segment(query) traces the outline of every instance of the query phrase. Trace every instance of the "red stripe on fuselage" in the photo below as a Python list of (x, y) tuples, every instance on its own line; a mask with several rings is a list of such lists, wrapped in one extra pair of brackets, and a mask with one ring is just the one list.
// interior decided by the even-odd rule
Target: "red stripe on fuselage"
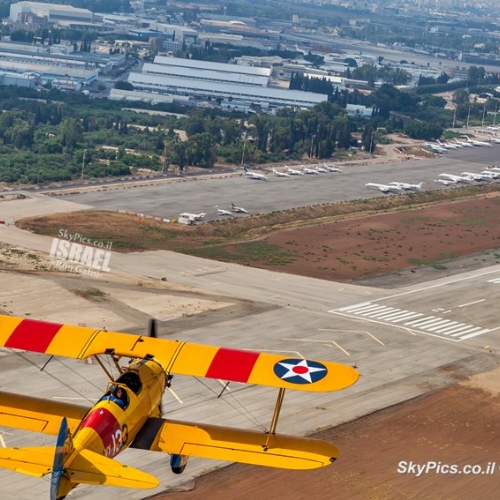
[(227, 379), (234, 381), (246, 383), (260, 354), (260, 353), (222, 348), (220, 348), (214, 357), (205, 377)]
[(27, 350), (34, 352), (44, 353), (47, 349), (57, 333), (63, 325), (59, 324), (33, 320), (28, 319), (24, 319), (14, 330), (5, 344), (5, 347)]
[(99, 436), (103, 444), (105, 455), (111, 458), (118, 454), (122, 446), (121, 427), (115, 416), (107, 409), (101, 407), (92, 410), (86, 418), (81, 423), (79, 431), (87, 427), (93, 429)]

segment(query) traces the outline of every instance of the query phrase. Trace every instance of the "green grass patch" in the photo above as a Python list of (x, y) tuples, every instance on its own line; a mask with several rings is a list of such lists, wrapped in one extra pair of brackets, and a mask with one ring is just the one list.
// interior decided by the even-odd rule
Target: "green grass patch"
[(293, 254), (282, 250), (279, 246), (266, 243), (262, 241), (255, 241), (226, 246), (216, 246), (192, 248), (184, 248), (180, 249), (181, 252), (191, 255), (221, 261), (245, 263), (258, 262), (270, 265), (285, 265), (293, 262), (295, 258)]

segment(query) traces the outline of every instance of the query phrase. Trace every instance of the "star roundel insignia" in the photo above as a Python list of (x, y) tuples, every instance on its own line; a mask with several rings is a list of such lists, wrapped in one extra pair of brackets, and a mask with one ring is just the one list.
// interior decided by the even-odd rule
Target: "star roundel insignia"
[(309, 384), (317, 382), (325, 377), (327, 373), (327, 368), (321, 363), (314, 361), (302, 359), (286, 359), (276, 363), (274, 367), (274, 372), (280, 379), (293, 384)]

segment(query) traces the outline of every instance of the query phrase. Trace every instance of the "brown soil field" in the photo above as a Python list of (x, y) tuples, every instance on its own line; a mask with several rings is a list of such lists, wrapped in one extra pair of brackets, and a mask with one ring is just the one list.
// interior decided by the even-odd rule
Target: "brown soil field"
[(409, 211), (373, 215), (368, 217), (340, 220), (315, 226), (276, 231), (255, 242), (246, 242), (193, 253), (271, 270), (335, 281), (350, 281), (422, 266), (426, 266), (439, 270), (445, 270), (448, 261), (478, 252), (491, 251), (494, 258), (500, 258), (495, 249), (500, 248), (500, 197), (485, 198), (452, 202)]

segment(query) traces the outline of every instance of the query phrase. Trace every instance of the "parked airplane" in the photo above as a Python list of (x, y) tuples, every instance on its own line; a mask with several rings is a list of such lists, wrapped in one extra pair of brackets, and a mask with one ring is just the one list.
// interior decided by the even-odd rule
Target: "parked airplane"
[(409, 191), (415, 190), (418, 191), (422, 189), (424, 183), (422, 182), (415, 184), (401, 182), (396, 182), (396, 181), (388, 184), (402, 190)]
[(491, 147), (491, 145), (490, 143), (476, 140), (470, 139), (469, 136), (465, 136), (468, 142), (474, 146), (480, 146), (478, 147), (486, 146)]
[[(289, 436), (276, 433), (286, 389), (316, 392), (332, 392), (352, 386), (359, 377), (358, 371), (349, 366), (331, 362), (308, 360), (298, 356), (253, 352), (158, 338), (156, 323), (151, 321), (148, 335), (136, 335), (0, 315), (0, 347), (33, 352), (47, 356), (48, 362), (55, 356), (83, 359), (95, 358), (109, 378), (108, 388), (100, 399), (90, 406), (19, 394), (11, 387), (12, 392), (0, 392), (0, 426), (36, 432), (56, 437), (55, 446), (13, 447), (0, 446), (0, 468), (48, 480), (51, 500), (63, 500), (78, 484), (85, 484), (145, 489), (159, 487), (159, 480), (150, 474), (116, 461), (115, 457), (129, 447), (169, 454), (171, 471), (179, 475), (183, 472), (190, 456), (288, 469), (310, 469), (331, 465), (339, 456), (338, 448), (332, 443), (306, 437)], [(177, 374), (225, 381), (225, 388), (231, 382), (270, 386), (279, 390), (270, 429), (256, 431), (202, 423), (193, 423), (163, 418), (161, 408), (163, 394)], [(115, 367), (119, 375), (113, 378), (110, 367)], [(2, 472), (3, 484), (10, 479)]]
[(316, 166), (315, 170), (320, 173), (327, 173), (329, 172), (328, 169), (324, 168), (325, 167)]
[(319, 174), (319, 172), (315, 169), (306, 167), (306, 166), (302, 164), (301, 166), (304, 174)]
[(433, 182), (440, 183), (447, 186), (453, 184), (454, 184), (454, 182), (450, 180), (441, 179), (437, 179)]
[(454, 144), (447, 142), (442, 143), (439, 139), (436, 141), (439, 147), (443, 147), (447, 149), (457, 149), (461, 147), (463, 147), (462, 146), (458, 144)]
[(500, 172), (496, 171), (486, 170), (487, 171), (482, 171), (481, 174), (485, 180), (492, 180), (499, 179), (500, 177)]
[(500, 138), (496, 137), (490, 136), (489, 140), (491, 141), (489, 142), (500, 143)]
[(231, 211), (220, 208), (217, 206), (216, 206), (218, 213), (218, 215), (223, 216), (229, 216), (233, 217), (234, 215)]
[(340, 168), (331, 166), (329, 166), (326, 164), (324, 164), (324, 168), (330, 172), (342, 173), (343, 172)]
[(290, 177), (290, 173), (279, 171), (274, 168), (273, 167), (273, 172), (276, 176), (281, 177)]
[(435, 152), (440, 153), (446, 153), (448, 150), (436, 144), (430, 143), (425, 143), (425, 145)]
[(286, 165), (287, 171), (290, 175), (304, 175), (304, 172), (290, 168), (288, 165)]
[(390, 184), (368, 183), (364, 185), (370, 189), (376, 189), (386, 194), (391, 193), (401, 193), (401, 189), (395, 186)]
[(251, 179), (258, 180), (262, 180), (266, 181), (269, 179), (263, 174), (261, 174), (248, 170), (247, 167), (243, 167), (244, 175)]
[(193, 221), (199, 221), (206, 217), (207, 214), (205, 213), (199, 213), (197, 214), (184, 212), (180, 214), (180, 217), (186, 218)]
[(442, 173), (438, 175), (439, 179), (447, 181), (452, 183), (467, 182), (471, 181), (472, 179), (468, 177), (462, 176), (443, 173)]
[(248, 214), (248, 212), (245, 208), (236, 206), (231, 201), (231, 211), (237, 213), (243, 213)]
[(469, 178), (471, 180), (479, 181), (483, 181), (484, 180), (484, 176), (483, 178), (482, 174), (467, 172), (463, 172), (459, 175)]
[(469, 143), (470, 142), (459, 141), (459, 140), (455, 138), (455, 142), (459, 145), (463, 147), (473, 147), (473, 144)]

